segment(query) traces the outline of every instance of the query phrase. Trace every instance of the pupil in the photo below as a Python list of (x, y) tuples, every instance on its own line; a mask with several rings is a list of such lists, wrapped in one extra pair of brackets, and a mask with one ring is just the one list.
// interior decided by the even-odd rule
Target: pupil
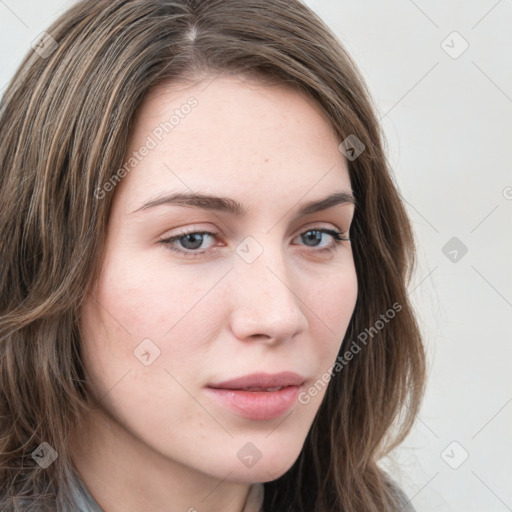
[[(196, 249), (200, 247), (202, 243), (202, 234), (190, 234), (184, 236), (183, 239), (185, 242), (184, 246), (188, 249)], [(306, 239), (304, 240), (313, 242), (312, 244), (306, 243), (307, 245), (314, 246), (321, 241), (322, 233), (318, 231), (313, 230), (307, 232), (302, 236)]]
[[(318, 243), (321, 239), (322, 233), (318, 231), (308, 231), (305, 235), (306, 239), (312, 240), (314, 243), (314, 241), (318, 241)], [(313, 244), (313, 246), (315, 245), (317, 244)], [(310, 235), (313, 234), (313, 236)]]
[[(192, 241), (191, 245), (187, 243), (185, 243), (186, 248), (189, 249), (195, 249), (201, 246), (202, 240), (202, 235), (198, 234), (189, 234), (184, 237), (185, 241)], [(194, 243), (194, 239), (196, 239), (195, 241)]]

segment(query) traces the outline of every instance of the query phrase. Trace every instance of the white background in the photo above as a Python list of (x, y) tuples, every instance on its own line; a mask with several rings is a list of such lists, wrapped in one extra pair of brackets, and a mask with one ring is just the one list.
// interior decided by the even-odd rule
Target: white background
[[(512, 0), (454, 0), (448, 1), (404, 0), (310, 0), (306, 2), (329, 24), (357, 62), (371, 90), (387, 138), (391, 163), (413, 222), (419, 247), (419, 267), (410, 291), (417, 308), (429, 356), (429, 383), (424, 403), (412, 434), (385, 464), (408, 495), (418, 512), (443, 511), (487, 512), (512, 510), (512, 346), (509, 328), (512, 317), (511, 227), (512, 209), (512, 176), (509, 154), (512, 138)], [(34, 39), (72, 2), (59, 0), (0, 0), (0, 95)], [(453, 236), (469, 250), (464, 254), (456, 246), (441, 250)], [(458, 55), (467, 43), (469, 48)]]

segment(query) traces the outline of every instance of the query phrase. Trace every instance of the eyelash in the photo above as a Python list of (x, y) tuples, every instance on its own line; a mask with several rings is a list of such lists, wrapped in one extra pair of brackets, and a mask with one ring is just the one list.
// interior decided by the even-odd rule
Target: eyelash
[[(176, 241), (189, 235), (208, 235), (212, 237), (217, 237), (218, 233), (207, 231), (191, 231), (182, 233), (158, 241), (172, 251), (180, 254), (184, 257), (198, 257), (207, 253), (209, 249), (201, 251), (188, 250), (178, 249), (171, 244)], [(327, 234), (333, 237), (333, 242), (328, 246), (313, 252), (326, 253), (337, 251), (342, 242), (350, 241), (349, 237), (344, 236), (343, 232), (338, 231), (331, 229), (317, 227), (319, 228), (311, 228), (299, 234), (299, 236), (312, 232), (319, 232)]]

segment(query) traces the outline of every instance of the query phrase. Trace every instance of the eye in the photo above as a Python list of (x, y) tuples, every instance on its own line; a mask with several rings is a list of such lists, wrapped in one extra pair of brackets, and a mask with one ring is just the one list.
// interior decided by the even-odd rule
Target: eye
[(350, 239), (341, 232), (332, 229), (324, 228), (312, 228), (300, 234), (299, 237), (308, 242), (305, 244), (310, 247), (320, 247), (319, 243), (325, 235), (329, 235), (333, 240), (325, 246), (324, 244), (318, 252), (337, 250), (341, 242), (350, 241)]
[[(185, 257), (197, 257), (207, 253), (209, 248), (198, 251), (198, 250), (208, 238), (215, 239), (219, 234), (214, 232), (206, 231), (191, 231), (182, 233), (158, 241), (171, 250)], [(301, 233), (296, 239), (302, 239), (307, 247), (321, 247), (315, 250), (313, 252), (333, 252), (337, 250), (342, 243), (350, 240), (343, 232), (321, 227), (309, 229)], [(326, 244), (321, 243), (326, 235), (330, 236), (332, 240)]]
[[(215, 237), (219, 234), (207, 231), (193, 231), (179, 234), (160, 241), (160, 242), (170, 249), (185, 256), (199, 256), (205, 253), (205, 250), (197, 251), (197, 249), (201, 247), (205, 239)], [(183, 248), (177, 248), (175, 243), (179, 241)]]

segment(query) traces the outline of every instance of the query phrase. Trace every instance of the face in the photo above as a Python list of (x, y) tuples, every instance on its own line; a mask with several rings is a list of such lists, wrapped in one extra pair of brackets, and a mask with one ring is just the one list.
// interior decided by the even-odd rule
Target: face
[[(81, 317), (84, 362), (90, 384), (103, 414), (130, 438), (159, 458), (196, 472), (236, 482), (264, 482), (280, 477), (296, 460), (326, 391), (325, 374), (335, 361), (356, 303), (357, 282), (350, 242), (346, 241), (354, 211), (347, 165), (338, 148), (339, 141), (314, 101), (284, 86), (257, 84), (241, 77), (226, 77), (193, 85), (168, 84), (152, 90), (138, 112), (126, 157), (133, 165), (115, 189), (101, 271), (86, 296)], [(333, 201), (320, 203), (336, 193)]]

